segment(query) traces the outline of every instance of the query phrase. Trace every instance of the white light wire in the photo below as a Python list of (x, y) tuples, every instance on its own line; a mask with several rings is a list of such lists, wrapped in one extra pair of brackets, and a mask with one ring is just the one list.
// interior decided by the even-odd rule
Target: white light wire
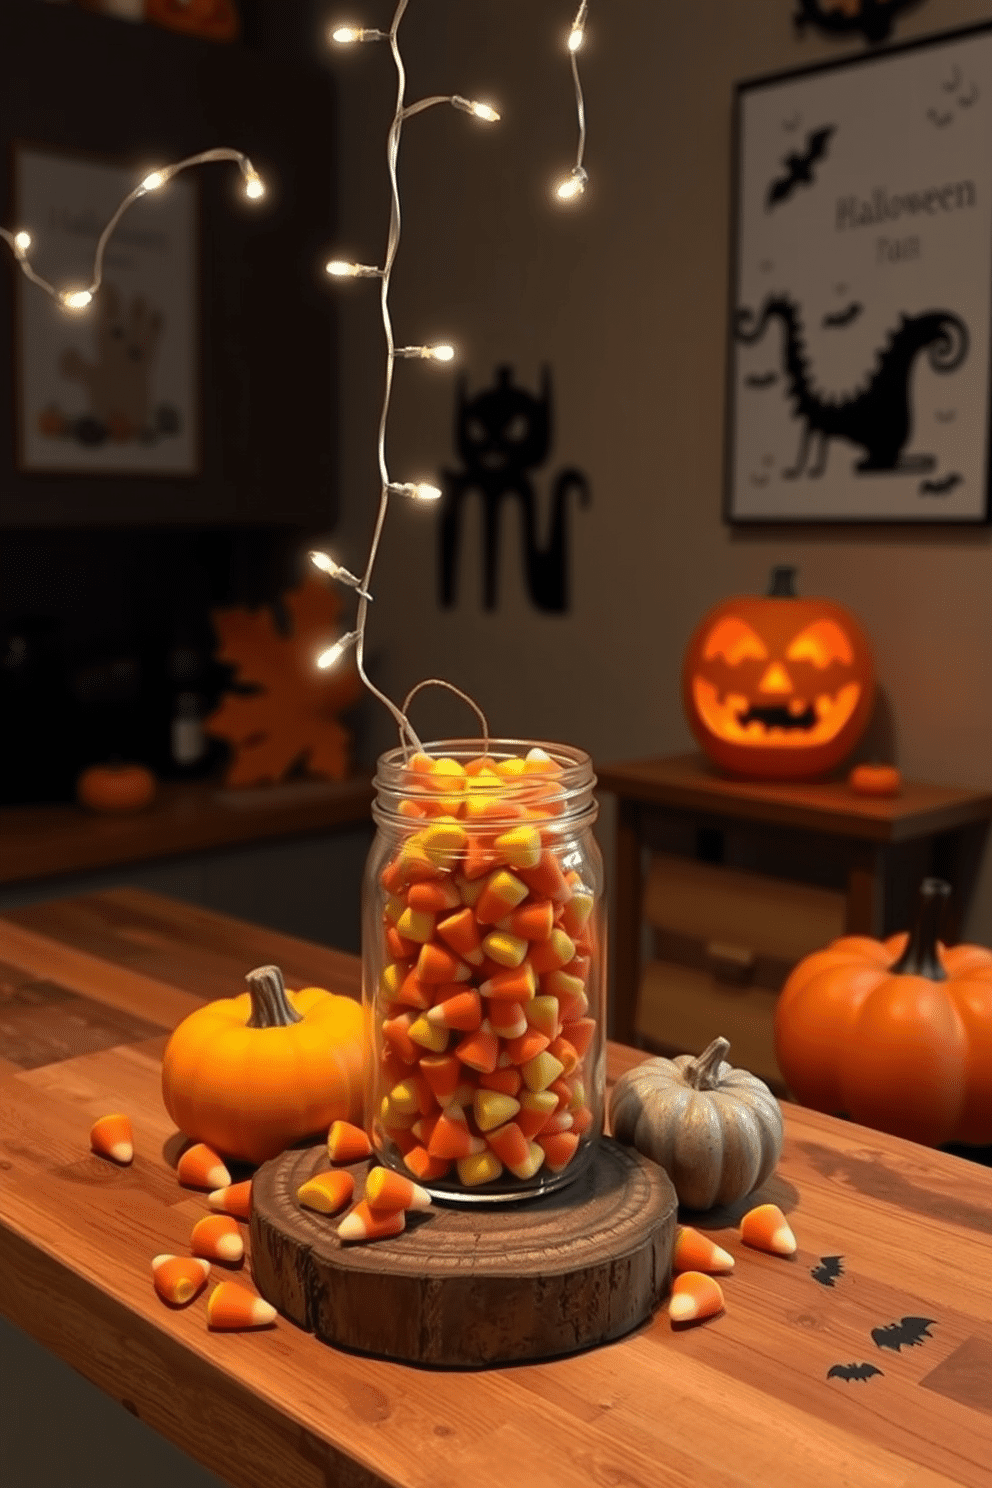
[(575, 165), (570, 174), (557, 185), (556, 194), (560, 200), (570, 200), (582, 194), (589, 177), (583, 165), (586, 140), (586, 122), (584, 98), (578, 64), (578, 53), (583, 43), (588, 10), (588, 0), (582, 0), (572, 24), (567, 43), (574, 85), (579, 134)]
[(256, 199), (265, 193), (262, 182), (247, 156), (242, 152), (227, 147), (220, 147), (201, 152), (146, 174), (141, 183), (125, 196), (105, 226), (97, 242), (89, 286), (59, 289), (35, 271), (27, 256), (32, 245), (30, 235), (22, 230), (12, 233), (0, 226), (0, 237), (8, 244), (24, 276), (66, 309), (79, 310), (87, 307), (102, 286), (104, 257), (109, 240), (123, 216), (136, 201), (156, 190), (183, 171), (197, 165), (219, 161), (233, 161), (239, 165), (245, 183), (246, 195)]

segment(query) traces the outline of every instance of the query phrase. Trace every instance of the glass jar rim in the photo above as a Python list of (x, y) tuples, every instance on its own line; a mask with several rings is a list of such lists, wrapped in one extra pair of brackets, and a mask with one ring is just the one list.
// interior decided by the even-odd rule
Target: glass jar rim
[[(445, 795), (461, 794), (465, 778), (476, 780), (472, 793), (478, 798), (486, 795), (487, 785), (464, 771), (465, 764), (490, 757), (494, 761), (492, 797), (509, 808), (505, 819), (495, 812), (487, 812), (487, 825), (519, 819), (515, 808), (525, 807), (535, 821), (567, 821), (570, 827), (595, 819), (599, 808), (594, 793), (596, 779), (590, 754), (579, 747), (552, 742), (503, 738), (451, 738), (426, 742), (422, 752), (400, 745), (380, 755), (373, 783), (376, 793), (372, 811), (377, 822), (414, 829), (418, 819), (400, 808), (400, 802), (429, 803), (436, 807)], [(495, 766), (500, 760), (535, 759), (546, 757), (556, 768), (548, 770), (537, 769), (509, 776), (498, 775)], [(409, 765), (421, 753), (435, 760), (450, 759), (463, 769), (451, 772), (449, 788), (445, 774), (419, 773)], [(547, 814), (540, 808), (547, 803)]]

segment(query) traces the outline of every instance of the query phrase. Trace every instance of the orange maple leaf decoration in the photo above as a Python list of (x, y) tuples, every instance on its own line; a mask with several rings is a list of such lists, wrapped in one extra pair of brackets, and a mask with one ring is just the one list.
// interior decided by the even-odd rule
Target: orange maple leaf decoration
[(213, 611), (212, 618), (220, 641), (217, 660), (236, 666), (235, 685), (254, 687), (253, 693), (228, 693), (204, 724), (207, 734), (227, 740), (234, 749), (224, 782), (231, 786), (247, 786), (278, 781), (297, 763), (305, 763), (307, 774), (339, 781), (348, 773), (350, 736), (336, 716), (358, 698), (361, 683), (353, 660), (326, 672), (316, 669), (315, 657), (339, 635), (336, 624), (343, 602), (324, 580), (307, 577), (298, 588), (286, 594), (283, 601), (292, 618), (291, 635), (282, 635), (268, 606), (255, 611), (243, 608)]

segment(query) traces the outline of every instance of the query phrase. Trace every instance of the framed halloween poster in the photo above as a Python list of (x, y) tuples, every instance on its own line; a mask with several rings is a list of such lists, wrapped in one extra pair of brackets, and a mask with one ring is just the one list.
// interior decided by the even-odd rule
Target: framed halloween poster
[[(19, 466), (23, 471), (70, 474), (190, 476), (199, 466), (199, 375), (195, 184), (181, 179), (133, 204), (106, 243), (101, 288), (84, 310), (69, 310), (22, 279), (18, 286), (17, 381)], [(70, 288), (89, 285), (98, 238), (120, 202), (140, 180), (142, 172), (17, 142), (15, 156), (16, 220), (32, 226), (32, 267), (57, 287)]]
[(989, 520), (990, 321), (992, 306), (992, 24), (797, 72), (741, 83), (736, 95), (736, 241), (732, 272), (725, 514), (729, 522), (981, 522)]

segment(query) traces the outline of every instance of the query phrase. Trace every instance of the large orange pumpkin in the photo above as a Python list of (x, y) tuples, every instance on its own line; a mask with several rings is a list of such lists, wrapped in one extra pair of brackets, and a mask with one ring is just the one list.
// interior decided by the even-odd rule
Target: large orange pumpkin
[(768, 595), (729, 598), (709, 611), (690, 640), (683, 665), (683, 701), (688, 721), (701, 746), (717, 764), (738, 775), (774, 779), (811, 778), (829, 771), (851, 751), (871, 717), (875, 692), (874, 671), (868, 642), (856, 618), (847, 609), (826, 599), (797, 597), (791, 568), (775, 568)]
[(233, 0), (145, 0), (145, 20), (161, 26), (214, 40), (227, 41), (235, 39), (241, 30), (238, 12)]
[(846, 936), (801, 961), (786, 981), (775, 1010), (775, 1051), (785, 1081), (800, 1103), (832, 1114), (843, 1114), (866, 1125), (928, 1145), (992, 1143), (992, 951), (972, 944), (946, 948), (937, 941), (938, 919), (950, 887), (938, 879), (923, 880), (919, 914), (913, 931), (882, 942), (868, 937)]
[(335, 1119), (362, 1122), (366, 1042), (364, 1015), (357, 1001), (316, 987), (287, 992), (279, 968), (267, 965), (248, 974), (249, 993), (208, 1003), (185, 1018), (171, 1035), (162, 1061), (162, 1095), (168, 1113), (184, 1135), (206, 1143), (225, 1156), (257, 1164), (275, 1156), (296, 1140), (326, 1130)]

